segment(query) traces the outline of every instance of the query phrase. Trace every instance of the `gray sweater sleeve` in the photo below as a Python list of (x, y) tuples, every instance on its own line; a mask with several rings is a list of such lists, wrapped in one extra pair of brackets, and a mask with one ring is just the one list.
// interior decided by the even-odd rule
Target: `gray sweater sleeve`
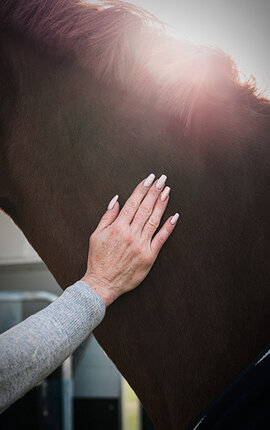
[(64, 291), (60, 297), (47, 307), (0, 335), (0, 413), (51, 373), (70, 355), (102, 320), (105, 314), (105, 305), (95, 292), (84, 282), (78, 281)]

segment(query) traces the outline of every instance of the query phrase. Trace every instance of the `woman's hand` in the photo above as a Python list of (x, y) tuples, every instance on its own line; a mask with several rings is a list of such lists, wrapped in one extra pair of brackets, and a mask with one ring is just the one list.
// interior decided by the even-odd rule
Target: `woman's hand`
[(155, 176), (151, 174), (137, 186), (119, 213), (118, 195), (114, 197), (111, 201), (106, 212), (101, 219), (96, 229), (90, 237), (90, 241), (87, 270), (82, 280), (95, 290), (107, 307), (122, 294), (131, 290), (140, 284), (149, 272), (161, 248), (173, 230), (179, 216), (178, 213), (168, 219), (157, 234), (153, 237), (168, 203), (170, 187), (163, 189), (167, 178), (164, 174), (152, 186)]

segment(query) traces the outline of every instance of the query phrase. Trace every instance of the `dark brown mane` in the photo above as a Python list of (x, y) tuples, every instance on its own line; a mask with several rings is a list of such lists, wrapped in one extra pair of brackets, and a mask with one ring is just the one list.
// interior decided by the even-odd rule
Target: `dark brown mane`
[(104, 1), (102, 6), (89, 4), (76, 0), (34, 0), (25, 2), (4, 0), (1, 3), (1, 20), (5, 27), (14, 29), (30, 39), (48, 54), (61, 56), (69, 61), (78, 61), (81, 66), (90, 68), (95, 77), (111, 83), (117, 81), (129, 91), (135, 91), (140, 95), (152, 99), (154, 103), (182, 120), (186, 129), (190, 129), (195, 117), (200, 122), (200, 112), (224, 108), (224, 104), (230, 108), (235, 105), (254, 110), (259, 113), (270, 116), (269, 102), (261, 96), (257, 96), (255, 81), (240, 82), (236, 66), (232, 59), (221, 50), (215, 47), (203, 47), (180, 42), (166, 35), (163, 31), (161, 22), (144, 10), (128, 3), (117, 1)]

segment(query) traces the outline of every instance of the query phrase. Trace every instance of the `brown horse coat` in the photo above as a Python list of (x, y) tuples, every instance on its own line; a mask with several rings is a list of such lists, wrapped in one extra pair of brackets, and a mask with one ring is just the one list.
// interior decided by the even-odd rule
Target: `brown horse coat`
[(218, 50), (178, 43), (148, 25), (149, 17), (134, 7), (116, 2), (109, 8), (98, 8), (73, 0), (28, 0), (24, 2), (1, 0), (0, 125), (0, 205), (14, 220), (43, 259), (61, 286), (65, 288), (84, 275), (89, 238), (112, 195), (119, 194), (122, 205), (136, 184), (152, 171), (157, 175), (165, 173), (172, 189), (171, 198), (165, 217), (180, 210), (181, 222), (160, 254), (156, 263), (140, 287), (119, 299), (109, 308), (105, 319), (95, 333), (102, 346), (137, 393), (159, 430), (184, 429), (202, 408), (231, 382), (269, 340), (269, 316), (270, 294), (267, 282), (269, 274), (269, 171), (270, 103), (256, 94), (252, 85), (239, 83), (236, 69), (230, 58)]

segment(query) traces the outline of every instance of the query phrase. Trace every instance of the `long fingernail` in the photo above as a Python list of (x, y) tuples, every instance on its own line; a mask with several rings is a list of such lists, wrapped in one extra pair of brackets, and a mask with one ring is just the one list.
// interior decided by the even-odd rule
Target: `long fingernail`
[(146, 187), (150, 187), (148, 186), (152, 185), (153, 182), (155, 178), (155, 176), (152, 172), (145, 180), (143, 183), (143, 185)]
[(176, 213), (172, 218), (170, 221), (170, 222), (172, 225), (176, 224), (177, 221), (179, 217), (179, 213)]
[(163, 174), (159, 179), (156, 184), (156, 188), (158, 189), (162, 189), (162, 188), (164, 185), (167, 179), (167, 176)]
[(163, 201), (164, 202), (168, 196), (170, 192), (170, 187), (166, 186), (163, 192), (162, 193), (160, 198), (162, 202)]
[(113, 209), (114, 206), (119, 197), (119, 195), (115, 195), (111, 201), (109, 203), (107, 209), (109, 210)]

